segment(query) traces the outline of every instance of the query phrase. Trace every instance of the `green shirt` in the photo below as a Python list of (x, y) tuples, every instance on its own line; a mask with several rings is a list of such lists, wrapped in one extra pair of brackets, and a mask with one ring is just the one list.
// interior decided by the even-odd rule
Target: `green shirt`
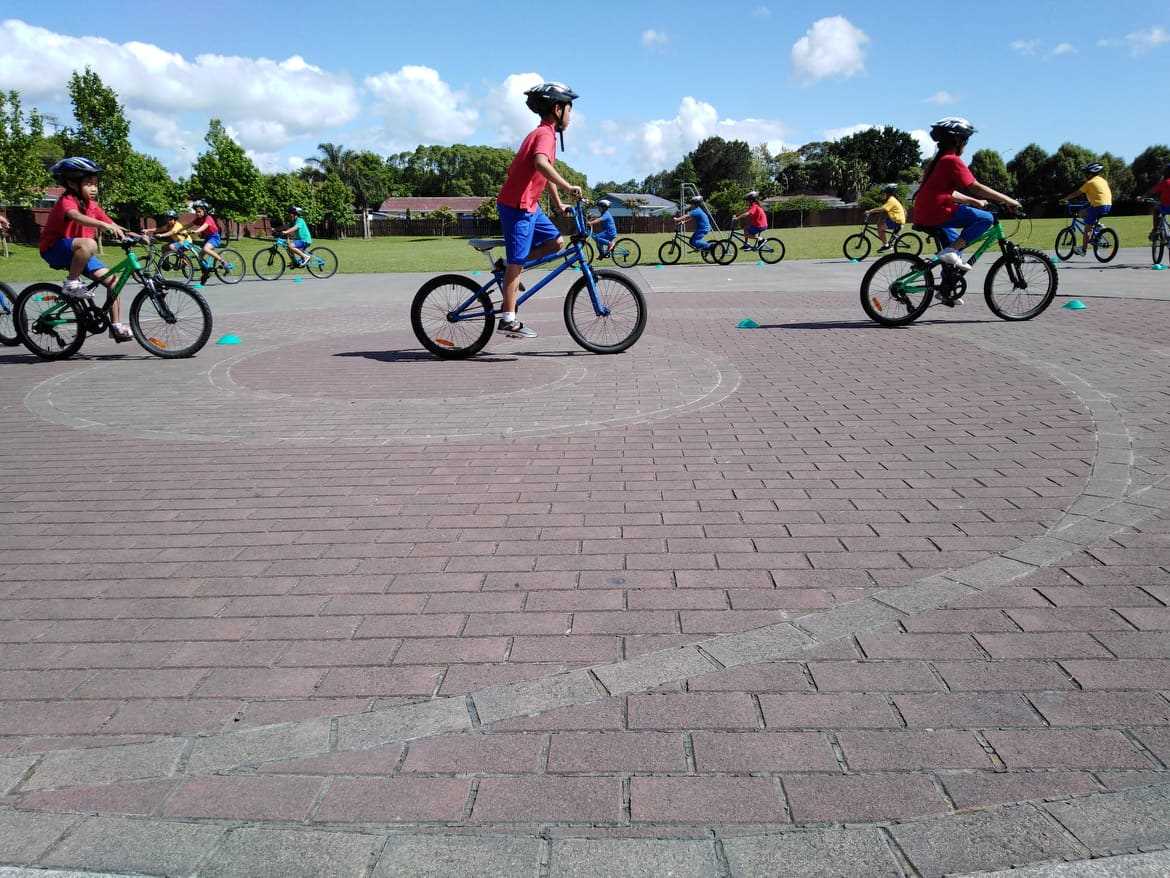
[(295, 224), (295, 230), (294, 235), (295, 239), (303, 241), (307, 244), (312, 244), (312, 238), (307, 225), (302, 217), (297, 217)]

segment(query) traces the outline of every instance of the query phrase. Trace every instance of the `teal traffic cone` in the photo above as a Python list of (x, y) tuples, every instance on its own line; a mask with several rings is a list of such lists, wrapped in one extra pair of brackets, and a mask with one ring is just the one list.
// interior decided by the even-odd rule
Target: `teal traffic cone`
[(753, 329), (761, 327), (757, 322), (750, 318), (746, 318), (738, 322), (735, 328), (742, 329)]
[(1161, 263), (1156, 263), (1152, 266), (1152, 270), (1159, 271), (1163, 271), (1167, 269), (1167, 266)]
[(1078, 299), (1071, 299), (1061, 307), (1070, 310), (1082, 310), (1088, 308), (1083, 302)]
[(241, 344), (241, 340), (237, 335), (231, 334), (226, 334), (217, 341), (217, 345), (237, 345)]

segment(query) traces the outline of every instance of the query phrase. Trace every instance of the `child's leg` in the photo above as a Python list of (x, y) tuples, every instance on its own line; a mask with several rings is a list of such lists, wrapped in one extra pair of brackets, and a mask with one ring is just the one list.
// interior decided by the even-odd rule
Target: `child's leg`
[(78, 237), (73, 239), (72, 247), (73, 253), (68, 274), (68, 280), (77, 281), (85, 271), (89, 262), (95, 255), (97, 250), (96, 241), (92, 239)]

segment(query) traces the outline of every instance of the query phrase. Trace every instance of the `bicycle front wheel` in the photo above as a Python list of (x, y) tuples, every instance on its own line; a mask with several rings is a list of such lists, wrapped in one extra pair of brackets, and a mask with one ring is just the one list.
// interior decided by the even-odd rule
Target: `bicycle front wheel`
[(843, 244), (843, 254), (848, 259), (854, 259), (860, 261), (866, 258), (869, 254), (872, 246), (867, 236), (861, 233), (857, 233), (846, 238)]
[(773, 237), (759, 239), (757, 246), (757, 251), (761, 260), (768, 264), (773, 264), (777, 263), (783, 259), (785, 255), (785, 246), (779, 238)]
[(286, 268), (284, 256), (273, 246), (259, 251), (253, 256), (252, 265), (254, 273), (261, 279), (267, 281), (274, 281), (282, 276)]
[(333, 276), (338, 269), (339, 263), (335, 254), (328, 247), (313, 247), (309, 252), (308, 261), (305, 267), (315, 278), (324, 279)]
[[(411, 325), (417, 339), (429, 352), (442, 359), (460, 359), (473, 356), (486, 346), (491, 337), (495, 322), (490, 297), (476, 284), (464, 276), (451, 274), (436, 277), (425, 283), (417, 292), (411, 306)], [(475, 301), (467, 309), (473, 315), (458, 320), (452, 316), (454, 311), (474, 296)]]
[(1044, 311), (1052, 302), (1056, 294), (1058, 283), (1058, 275), (1054, 265), (1046, 255), (1036, 250), (1019, 248), (1011, 255), (1005, 253), (991, 266), (985, 280), (985, 299), (990, 310), (1001, 319), (1015, 321), (1031, 319)]
[(214, 270), (217, 277), (225, 284), (235, 284), (240, 282), (246, 274), (246, 264), (243, 256), (235, 250), (228, 248), (219, 251), (219, 255), (223, 259), (222, 263), (217, 261)]
[(739, 254), (739, 249), (732, 239), (729, 238), (721, 242), (721, 252), (715, 255), (720, 265), (728, 265), (734, 262), (737, 258)]
[(620, 268), (633, 268), (639, 263), (641, 254), (640, 245), (632, 238), (619, 238), (614, 243), (611, 250), (613, 260)]
[(1054, 250), (1057, 257), (1062, 261), (1068, 261), (1073, 255), (1076, 245), (1076, 235), (1071, 227), (1066, 227), (1057, 234), (1055, 241)]
[(1102, 228), (1096, 237), (1093, 244), (1095, 258), (1102, 263), (1108, 263), (1116, 256), (1119, 245), (1119, 240), (1115, 230), (1108, 228)]
[(673, 265), (677, 263), (680, 259), (682, 254), (682, 250), (677, 240), (672, 239), (663, 243), (660, 247), (658, 252), (659, 260), (662, 264)]
[(1166, 247), (1166, 241), (1159, 231), (1157, 232), (1151, 246), (1152, 263), (1155, 265), (1162, 264), (1162, 260)]
[(145, 350), (159, 358), (180, 358), (192, 356), (204, 347), (210, 337), (213, 323), (211, 310), (204, 297), (186, 284), (164, 281), (153, 289), (145, 288), (136, 296), (131, 305), (129, 321), (134, 337)]
[(923, 314), (930, 305), (936, 286), (931, 264), (917, 256), (895, 253), (879, 259), (865, 272), (860, 289), (860, 299), (863, 310), (874, 321), (885, 326), (899, 326), (911, 323)]
[(581, 347), (594, 353), (607, 354), (619, 353), (631, 347), (643, 333), (647, 319), (647, 308), (644, 295), (634, 281), (622, 273), (612, 270), (600, 269), (592, 272), (599, 304), (607, 313), (598, 315), (588, 288), (588, 278), (582, 276), (571, 286), (564, 303), (564, 320), (570, 335)]
[(20, 344), (20, 338), (16, 331), (15, 318), (16, 292), (5, 283), (0, 282), (0, 345), (9, 346), (16, 346)]
[(898, 236), (895, 243), (895, 253), (904, 253), (916, 256), (921, 254), (923, 247), (922, 239), (915, 233), (909, 232)]
[(38, 283), (25, 288), (17, 298), (14, 314), (16, 332), (27, 349), (39, 358), (49, 360), (65, 359), (75, 354), (82, 346), (86, 337), (86, 330), (80, 305), (61, 296), (61, 286), (51, 283)]

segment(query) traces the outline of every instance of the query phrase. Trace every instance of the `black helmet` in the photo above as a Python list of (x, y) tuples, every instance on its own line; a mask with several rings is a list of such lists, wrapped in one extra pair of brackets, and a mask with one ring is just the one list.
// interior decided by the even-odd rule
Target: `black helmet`
[(197, 200), (191, 203), (192, 209), (199, 210), (201, 209), (206, 211), (208, 208), (208, 203), (202, 200)]
[(289, 208), (289, 212), (299, 215), (303, 214), (303, 209), (298, 206), (292, 206)]
[(1170, 164), (1167, 164), (1163, 169), (1163, 177), (1170, 177)]
[(600, 199), (597, 203), (597, 205), (603, 212), (611, 206), (611, 202), (607, 199)]
[(746, 200), (753, 202), (755, 201), (759, 201), (759, 194), (757, 190), (753, 190), (748, 192), (745, 196)]
[(178, 215), (175, 210), (168, 210), (163, 214), (164, 218), (169, 219), (177, 219)]
[(891, 183), (882, 186), (881, 191), (884, 193), (890, 194), (894, 193), (898, 191), (898, 185)]
[(952, 143), (959, 142), (964, 142), (977, 131), (970, 121), (961, 117), (946, 117), (933, 123), (930, 128), (929, 135), (936, 143), (948, 142)]
[(90, 159), (83, 157), (66, 157), (55, 163), (49, 170), (50, 175), (56, 181), (62, 184), (66, 181), (79, 179), (92, 175), (98, 175), (102, 173), (102, 168)]
[(1104, 166), (1099, 162), (1092, 162), (1082, 166), (1082, 173), (1089, 175), (1095, 175), (1099, 174), (1104, 170)]
[(699, 195), (694, 195), (689, 198), (689, 203), (694, 205), (698, 205), (703, 204), (704, 200), (703, 196)]
[(558, 104), (570, 104), (579, 97), (576, 93), (563, 83), (553, 82), (546, 82), (525, 91), (526, 99), (526, 104), (530, 110), (542, 116)]

